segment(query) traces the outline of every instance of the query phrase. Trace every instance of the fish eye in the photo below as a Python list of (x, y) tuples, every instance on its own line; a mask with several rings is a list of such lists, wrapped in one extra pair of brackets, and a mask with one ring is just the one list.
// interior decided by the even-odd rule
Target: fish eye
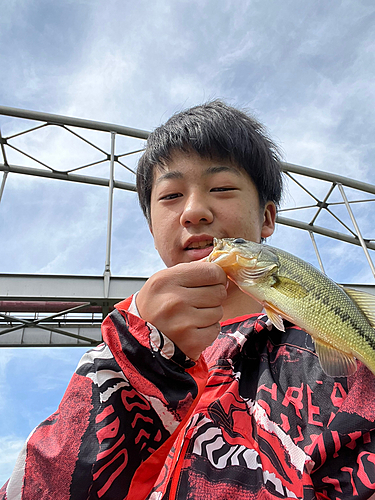
[(246, 243), (246, 240), (242, 238), (238, 238), (234, 239), (233, 243), (236, 244), (242, 244)]

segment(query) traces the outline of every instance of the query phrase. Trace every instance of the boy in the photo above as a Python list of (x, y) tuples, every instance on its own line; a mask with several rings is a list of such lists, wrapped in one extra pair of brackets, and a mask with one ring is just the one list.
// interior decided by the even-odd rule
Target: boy
[(331, 499), (369, 498), (375, 486), (374, 408), (373, 399), (375, 384), (373, 375), (362, 365), (350, 379), (327, 377), (320, 368), (310, 336), (286, 322), (285, 334), (273, 328), (258, 304), (228, 281), (221, 268), (204, 260), (211, 251), (213, 237), (239, 237), (259, 242), (272, 234), (281, 193), (280, 163), (276, 149), (256, 120), (218, 100), (177, 114), (151, 134), (137, 172), (138, 197), (154, 238), (155, 245), (167, 268), (153, 275), (136, 295), (120, 303), (103, 324), (103, 344), (83, 356), (58, 410), (34, 431), (20, 456), (10, 483), (2, 491), (1, 499), (160, 499), (272, 499), (276, 498)]

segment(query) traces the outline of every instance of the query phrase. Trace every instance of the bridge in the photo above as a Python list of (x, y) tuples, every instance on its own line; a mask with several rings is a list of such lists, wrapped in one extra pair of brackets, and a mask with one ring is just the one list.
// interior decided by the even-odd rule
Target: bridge
[[(113, 124), (0, 106), (0, 114), (14, 121), (12, 128), (17, 131), (3, 136), (0, 130), (1, 161), (0, 212), (2, 207), (1, 200), (10, 176), (29, 176), (94, 186), (104, 186), (108, 193), (106, 248), (103, 274), (99, 276), (0, 273), (0, 347), (61, 346), (96, 346), (101, 340), (100, 324), (102, 320), (113, 308), (114, 304), (138, 290), (148, 277), (111, 276), (111, 254), (113, 209), (113, 195), (115, 190), (135, 192), (135, 169), (129, 166), (129, 158), (134, 163), (142, 151), (149, 132)], [(301, 190), (310, 202), (302, 205), (283, 206), (278, 214), (277, 224), (304, 231), (308, 234), (321, 270), (325, 272), (324, 265), (315, 236), (319, 235), (361, 248), (373, 276), (375, 275), (372, 253), (375, 249), (375, 238), (363, 236), (352, 207), (357, 203), (367, 207), (375, 200), (375, 185), (334, 174), (284, 162), (283, 171), (289, 183), (289, 190)], [(41, 141), (37, 135), (53, 129), (55, 134), (63, 134), (64, 140), (71, 137), (85, 145), (87, 151), (94, 152), (95, 160), (89, 152), (86, 162), (59, 168), (53, 162), (47, 162), (34, 153)], [(108, 175), (98, 177), (88, 173), (94, 166), (108, 165)], [(375, 285), (357, 283), (350, 286), (375, 294)], [(126, 172), (128, 180), (122, 180), (115, 175), (116, 167)], [(335, 207), (345, 208), (345, 216), (336, 214)], [(20, 165), (11, 162), (9, 157), (18, 157)], [(127, 139), (118, 146), (119, 139)], [(118, 153), (119, 146), (125, 149)]]

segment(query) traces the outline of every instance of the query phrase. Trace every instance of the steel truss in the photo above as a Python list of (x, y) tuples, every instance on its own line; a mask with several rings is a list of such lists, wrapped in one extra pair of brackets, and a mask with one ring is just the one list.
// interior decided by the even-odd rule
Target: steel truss
[[(104, 316), (110, 311), (114, 304), (138, 290), (146, 278), (111, 277), (111, 245), (114, 189), (136, 192), (135, 183), (115, 179), (115, 164), (134, 175), (134, 170), (125, 163), (124, 158), (141, 153), (149, 132), (117, 125), (57, 115), (0, 106), (0, 115), (38, 123), (5, 137), (0, 133), (1, 158), (0, 169), (3, 173), (0, 188), (0, 202), (9, 175), (21, 174), (93, 185), (106, 186), (108, 190), (108, 201), (106, 253), (103, 276), (79, 276), (0, 274), (0, 346), (94, 346), (101, 341), (100, 324)], [(314, 234), (317, 234), (351, 244), (361, 246), (375, 278), (375, 269), (370, 253), (375, 247), (375, 239), (363, 237), (352, 208), (353, 204), (375, 202), (375, 186), (341, 176), (283, 162), (283, 171), (294, 187), (303, 191), (311, 200), (311, 204), (282, 207), (276, 220), (279, 224), (307, 231), (310, 236), (319, 265), (324, 273), (323, 263)], [(17, 146), (17, 139), (39, 131), (48, 127), (55, 127), (65, 131), (95, 150), (99, 156), (99, 160), (61, 170), (29, 153), (26, 148)], [(116, 155), (116, 139), (120, 136), (141, 140), (139, 147)], [(103, 163), (109, 164), (109, 177), (97, 177), (75, 173)], [(102, 132), (108, 137), (106, 150), (82, 134), (88, 130)], [(317, 194), (303, 179), (325, 182), (325, 195)], [(333, 208), (340, 205), (345, 206), (353, 227), (335, 213)], [(26, 165), (16, 165), (7, 161), (12, 151), (25, 159)], [(305, 211), (313, 212), (308, 222), (297, 216)], [(356, 287), (375, 293), (373, 285), (356, 285)], [(330, 219), (342, 227), (342, 232), (333, 230)], [(320, 226), (316, 224), (317, 219), (322, 220), (322, 214), (329, 215)], [(357, 194), (355, 199), (349, 199), (348, 190)], [(340, 201), (335, 201), (332, 196), (340, 192)], [(284, 217), (287, 212), (293, 217)]]

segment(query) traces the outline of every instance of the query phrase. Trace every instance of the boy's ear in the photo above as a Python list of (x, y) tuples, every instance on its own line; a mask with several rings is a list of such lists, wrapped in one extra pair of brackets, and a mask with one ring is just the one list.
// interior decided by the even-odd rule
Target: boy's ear
[(276, 213), (277, 212), (275, 204), (273, 202), (269, 201), (270, 202), (267, 202), (264, 209), (263, 218), (263, 222), (262, 226), (261, 235), (262, 238), (266, 238), (272, 235), (274, 231), (275, 227)]

